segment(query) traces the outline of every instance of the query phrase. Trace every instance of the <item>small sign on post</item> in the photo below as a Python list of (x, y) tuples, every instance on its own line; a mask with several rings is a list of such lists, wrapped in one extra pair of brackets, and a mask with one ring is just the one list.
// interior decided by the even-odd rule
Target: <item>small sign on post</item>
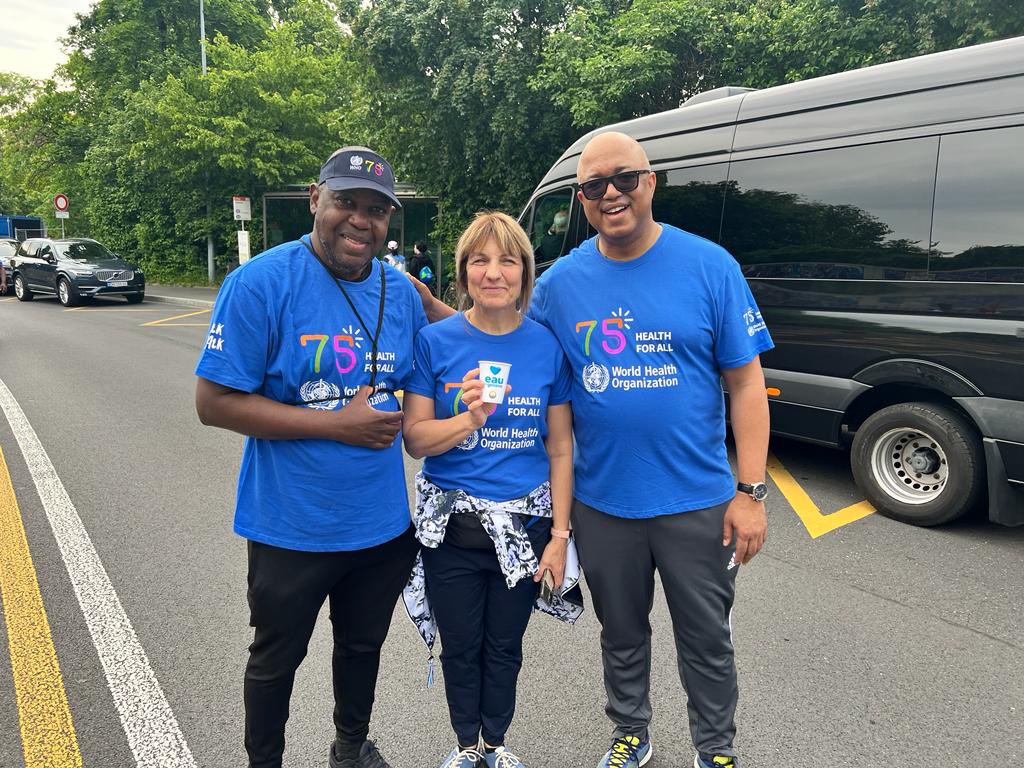
[(239, 265), (245, 264), (250, 259), (250, 250), (249, 233), (245, 229), (245, 221), (251, 220), (251, 211), (250, 198), (246, 196), (236, 196), (232, 197), (234, 219), (241, 222), (241, 230), (237, 231), (238, 241)]
[(55, 210), (55, 217), (61, 220), (61, 233), (62, 239), (65, 235), (64, 226), (64, 219), (69, 219), (69, 198), (63, 193), (58, 193), (53, 199)]
[(238, 221), (251, 221), (251, 211), (250, 198), (246, 196), (232, 196), (234, 219)]

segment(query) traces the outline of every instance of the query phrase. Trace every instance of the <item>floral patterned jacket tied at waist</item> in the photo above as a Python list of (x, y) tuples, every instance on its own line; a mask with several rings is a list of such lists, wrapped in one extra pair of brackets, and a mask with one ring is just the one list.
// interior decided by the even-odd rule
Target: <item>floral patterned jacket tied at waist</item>
[[(509, 589), (525, 578), (532, 578), (540, 564), (519, 515), (552, 517), (550, 483), (546, 481), (522, 498), (499, 502), (474, 497), (460, 490), (446, 491), (433, 484), (420, 471), (416, 478), (416, 501), (414, 519), (417, 540), (424, 546), (436, 549), (444, 539), (449, 518), (456, 513), (467, 513), (475, 515), (494, 544), (500, 567)], [(582, 593), (578, 586), (580, 571), (575, 543), (570, 537), (566, 557), (566, 565), (562, 586), (553, 593), (550, 604), (538, 597), (534, 608), (572, 625), (583, 612)], [(432, 651), (436, 636), (437, 627), (426, 593), (422, 556), (418, 554), (409, 581), (403, 593), (403, 599), (410, 617), (431, 653), (431, 673), (427, 680), (432, 680)]]
[(446, 491), (435, 485), (421, 471), (416, 478), (416, 501), (414, 519), (417, 540), (425, 547), (437, 548), (444, 539), (449, 517), (458, 513), (475, 515), (494, 544), (501, 570), (510, 589), (524, 578), (533, 577), (539, 564), (525, 529), (518, 516), (523, 515), (551, 518), (552, 514), (550, 483), (546, 481), (525, 496), (513, 500), (498, 502), (475, 497), (461, 490)]

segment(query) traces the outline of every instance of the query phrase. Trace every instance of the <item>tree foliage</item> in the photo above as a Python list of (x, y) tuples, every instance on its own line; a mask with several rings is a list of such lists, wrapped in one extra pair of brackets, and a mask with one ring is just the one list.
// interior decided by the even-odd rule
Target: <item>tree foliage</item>
[(447, 251), (475, 209), (496, 207), (516, 213), (552, 161), (582, 132), (605, 123), (673, 107), (693, 93), (724, 84), (762, 87), (1024, 32), (1024, 5), (991, 0), (383, 0), (204, 0), (209, 72), (201, 75), (198, 5), (194, 0), (97, 0), (66, 33), (68, 60), (56, 79), (42, 83), (0, 72), (0, 210), (52, 216), (52, 196), (59, 191), (71, 197), (70, 232), (99, 238), (141, 262), (154, 279), (203, 280), (205, 273), (207, 232), (214, 236), (221, 272), (237, 259), (229, 196), (243, 193), (258, 201), (263, 191), (314, 179), (320, 162), (335, 148), (348, 143), (369, 144), (393, 161), (399, 178), (442, 200), (436, 237)]
[(641, 0), (587, 0), (567, 19), (565, 28), (553, 34), (546, 57), (533, 80), (534, 87), (552, 95), (553, 101), (571, 112), (575, 126), (585, 128), (679, 106), (689, 95), (725, 84), (760, 88), (1024, 33), (1024, 6), (991, 0)]

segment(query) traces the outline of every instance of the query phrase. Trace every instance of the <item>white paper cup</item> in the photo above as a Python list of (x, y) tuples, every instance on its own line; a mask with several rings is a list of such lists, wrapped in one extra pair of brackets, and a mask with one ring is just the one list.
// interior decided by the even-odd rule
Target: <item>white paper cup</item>
[(486, 403), (499, 404), (503, 402), (511, 364), (501, 362), (480, 360), (479, 365), (479, 379), (485, 383), (481, 400)]

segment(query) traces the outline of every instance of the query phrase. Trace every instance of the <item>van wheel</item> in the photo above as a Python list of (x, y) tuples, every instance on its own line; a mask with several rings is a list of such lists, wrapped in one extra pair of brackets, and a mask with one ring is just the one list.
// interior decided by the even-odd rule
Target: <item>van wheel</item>
[(18, 300), (26, 302), (33, 300), (33, 295), (31, 291), (28, 287), (23, 277), (19, 274), (14, 277), (14, 291)]
[(71, 307), (76, 306), (79, 302), (77, 293), (71, 285), (67, 278), (62, 277), (58, 280), (57, 291), (59, 300), (62, 305), (66, 307)]
[(933, 403), (917, 402), (889, 406), (871, 415), (855, 433), (851, 453), (851, 468), (857, 484), (878, 511), (895, 520), (921, 526), (939, 525), (960, 517), (976, 505), (984, 488), (985, 467), (981, 443), (972, 424), (955, 410)]

